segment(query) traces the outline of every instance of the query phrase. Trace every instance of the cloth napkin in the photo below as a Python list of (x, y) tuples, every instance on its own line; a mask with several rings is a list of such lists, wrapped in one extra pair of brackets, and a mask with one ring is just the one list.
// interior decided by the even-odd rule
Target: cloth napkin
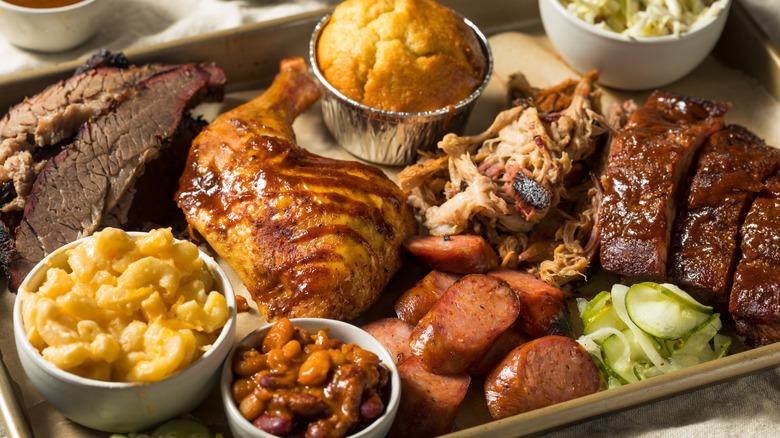
[(87, 57), (101, 48), (118, 51), (236, 27), (245, 24), (270, 20), (320, 8), (339, 2), (337, 0), (166, 0), (98, 0), (110, 3), (97, 34), (84, 44), (72, 50), (54, 54), (37, 53), (15, 47), (0, 36), (0, 75), (15, 73)]

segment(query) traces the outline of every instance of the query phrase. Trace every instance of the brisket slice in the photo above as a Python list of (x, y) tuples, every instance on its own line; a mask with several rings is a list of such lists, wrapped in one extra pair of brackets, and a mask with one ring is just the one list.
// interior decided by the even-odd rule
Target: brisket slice
[(48, 158), (57, 153), (62, 141), (69, 143), (78, 132), (82, 125), (119, 96), (146, 80), (156, 75), (171, 71), (177, 66), (154, 64), (141, 67), (120, 68), (114, 67), (115, 61), (101, 63), (92, 59), (90, 65), (106, 66), (79, 74), (50, 86), (43, 91), (12, 107), (0, 121), (0, 209), (4, 214), (3, 219), (11, 230), (18, 223), (8, 223), (8, 213), (23, 210), (30, 190), (39, 172)]
[[(126, 217), (121, 217), (119, 223), (122, 228), (130, 230), (149, 230), (160, 226), (160, 224), (186, 226), (186, 219), (183, 213), (174, 200), (175, 194), (178, 189), (178, 179), (184, 169), (192, 142), (199, 133), (208, 123), (202, 119), (195, 119), (186, 115), (177, 131), (176, 136), (171, 140), (169, 145), (163, 148), (158, 158), (147, 164), (144, 170), (143, 174), (128, 193), (132, 196)], [(108, 225), (105, 220), (103, 225)]]
[(708, 101), (657, 91), (648, 98), (646, 103), (632, 114), (626, 126), (617, 133), (611, 148), (604, 183), (604, 197), (599, 214), (599, 227), (601, 234), (600, 260), (604, 270), (623, 276), (628, 281), (652, 280), (661, 281), (666, 279), (667, 270), (666, 266), (671, 230), (676, 214), (675, 206), (678, 199), (678, 189), (700, 147), (707, 137), (722, 127), (722, 116), (729, 108), (729, 104), (719, 101)]
[[(735, 320), (737, 333), (746, 338), (746, 344), (755, 347), (780, 341), (780, 218), (780, 192), (776, 191), (767, 193), (763, 192), (753, 203), (740, 230), (742, 239), (741, 248), (743, 256), (736, 269), (728, 308)], [(780, 172), (768, 181), (767, 187), (780, 187)]]
[(685, 201), (678, 216), (673, 235), (670, 259), (670, 280), (683, 288), (699, 301), (724, 313), (728, 310), (730, 289), (735, 266), (738, 260), (739, 229), (756, 194), (762, 187), (762, 183), (774, 170), (780, 160), (780, 150), (769, 147), (762, 140), (743, 127), (732, 125), (713, 134), (704, 145)]
[(148, 163), (157, 157), (177, 131), (186, 111), (209, 97), (221, 98), (225, 80), (224, 74), (217, 66), (189, 64), (179, 67), (164, 74), (155, 76), (135, 89), (129, 91), (106, 108), (81, 130), (76, 140), (57, 156), (49, 161), (36, 180), (15, 239), (16, 255), (7, 268), (9, 287), (14, 291), (34, 265), (47, 254), (65, 244), (93, 233), (105, 218), (132, 187)]

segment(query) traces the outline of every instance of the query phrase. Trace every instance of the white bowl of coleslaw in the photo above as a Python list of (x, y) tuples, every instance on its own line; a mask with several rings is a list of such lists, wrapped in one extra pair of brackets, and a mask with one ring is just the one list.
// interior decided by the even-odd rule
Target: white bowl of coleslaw
[(661, 87), (681, 79), (693, 70), (709, 55), (722, 33), (732, 0), (706, 0), (690, 1), (668, 0), (628, 0), (624, 2), (613, 0), (538, 0), (543, 25), (552, 44), (561, 57), (576, 71), (582, 74), (598, 69), (601, 84), (613, 88), (628, 90), (643, 90)]

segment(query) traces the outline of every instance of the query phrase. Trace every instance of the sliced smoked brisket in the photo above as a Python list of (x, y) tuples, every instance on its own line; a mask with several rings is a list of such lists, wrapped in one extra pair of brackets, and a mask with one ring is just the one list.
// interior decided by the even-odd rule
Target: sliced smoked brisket
[(32, 267), (45, 255), (65, 244), (91, 234), (109, 214), (120, 216), (115, 210), (151, 160), (155, 159), (176, 134), (187, 110), (208, 98), (221, 98), (225, 81), (224, 73), (217, 66), (188, 64), (155, 76), (116, 99), (83, 127), (75, 141), (47, 163), (36, 180), (14, 241), (15, 253), (7, 270), (9, 285), (14, 291)]
[(107, 52), (101, 57), (91, 59), (87, 64), (100, 66), (75, 75), (69, 79), (57, 82), (41, 92), (12, 107), (0, 122), (0, 211), (4, 222), (11, 230), (18, 225), (18, 216), (12, 213), (23, 211), (27, 197), (36, 178), (48, 158), (58, 153), (63, 142), (68, 142), (76, 135), (83, 124), (123, 93), (155, 75), (171, 71), (176, 65), (153, 64), (140, 67), (123, 68), (126, 63)]
[(708, 136), (722, 127), (722, 116), (729, 108), (729, 104), (719, 101), (709, 101), (657, 91), (648, 98), (646, 103), (632, 114), (626, 126), (616, 135), (611, 147), (604, 183), (604, 197), (599, 214), (599, 228), (601, 232), (600, 260), (604, 269), (622, 276), (628, 281), (650, 280), (661, 281), (666, 279), (668, 250), (672, 226), (675, 219), (678, 190), (701, 146)]
[(780, 341), (780, 189), (780, 173), (776, 173), (766, 184), (767, 190), (762, 192), (752, 205), (740, 230), (742, 257), (736, 269), (730, 298), (729, 309), (736, 323), (737, 334), (746, 337), (746, 344), (755, 347)]
[(732, 279), (739, 254), (739, 229), (756, 194), (763, 186), (763, 182), (775, 169), (780, 159), (780, 150), (769, 147), (758, 137), (743, 127), (731, 125), (712, 135), (703, 146), (698, 163), (674, 230), (670, 259), (670, 280), (688, 292), (700, 302), (714, 307), (721, 313), (727, 312)]

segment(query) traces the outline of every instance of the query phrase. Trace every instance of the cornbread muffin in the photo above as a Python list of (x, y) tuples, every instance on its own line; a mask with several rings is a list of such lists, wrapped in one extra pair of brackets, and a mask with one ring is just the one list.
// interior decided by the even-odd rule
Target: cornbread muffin
[(455, 12), (430, 0), (347, 0), (338, 6), (322, 32), (317, 47), (317, 56), (319, 67), (328, 82), (346, 96), (370, 107), (399, 112), (420, 112), (434, 110), (458, 103), (477, 89), (483, 80), (486, 68), (486, 59), (476, 35)]

